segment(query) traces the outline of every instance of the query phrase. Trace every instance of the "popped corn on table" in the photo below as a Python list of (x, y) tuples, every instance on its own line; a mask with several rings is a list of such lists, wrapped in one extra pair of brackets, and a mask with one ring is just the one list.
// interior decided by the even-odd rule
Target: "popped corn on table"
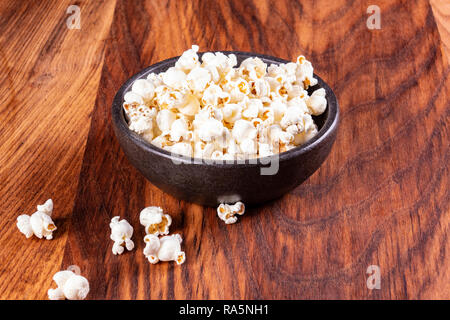
[[(81, 29), (67, 29), (69, 1), (4, 1), (0, 3), (0, 60), (1, 66), (0, 103), (0, 216), (0, 299), (46, 299), (54, 273), (75, 263), (90, 282), (89, 299), (342, 299), (407, 299), (450, 298), (449, 193), (449, 138), (450, 86), (448, 61), (444, 53), (449, 47), (449, 5), (443, 0), (431, 1), (435, 15), (428, 1), (375, 1), (381, 9), (381, 30), (368, 30), (366, 9), (374, 1), (162, 1), (131, 2), (111, 1), (77, 1), (81, 11)], [(237, 224), (228, 226), (218, 219), (214, 208), (206, 208), (172, 198), (149, 183), (127, 162), (113, 134), (110, 122), (110, 107), (115, 92), (128, 77), (152, 63), (180, 54), (194, 43), (203, 49), (253, 51), (292, 60), (301, 53), (311, 60), (317, 73), (329, 83), (339, 99), (342, 115), (338, 137), (329, 158), (309, 180), (281, 199), (247, 211)], [(161, 206), (173, 219), (171, 232), (182, 233), (186, 262), (180, 266), (170, 263), (149, 264), (142, 253), (144, 230), (139, 224), (139, 211), (147, 205)], [(55, 201), (54, 219), (58, 229), (53, 240), (26, 239), (15, 227), (16, 216), (23, 213), (30, 214), (50, 196)], [(116, 214), (133, 224), (136, 249), (119, 256), (112, 255), (109, 222)], [(381, 289), (368, 290), (366, 270), (372, 265), (380, 266)]]

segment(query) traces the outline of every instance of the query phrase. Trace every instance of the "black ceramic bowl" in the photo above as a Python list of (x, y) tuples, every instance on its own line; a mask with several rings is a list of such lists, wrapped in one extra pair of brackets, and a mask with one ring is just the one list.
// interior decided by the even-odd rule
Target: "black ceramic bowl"
[[(139, 72), (124, 83), (115, 96), (112, 107), (112, 121), (115, 133), (120, 144), (130, 163), (138, 169), (148, 180), (162, 190), (177, 198), (204, 205), (213, 206), (223, 202), (243, 201), (247, 205), (254, 205), (277, 198), (299, 185), (318, 169), (328, 155), (335, 140), (339, 117), (339, 109), (337, 100), (331, 88), (319, 77), (315, 75), (318, 80), (318, 84), (307, 91), (311, 92), (321, 87), (326, 89), (328, 104), (326, 111), (313, 119), (319, 128), (318, 134), (305, 144), (270, 158), (264, 158), (243, 163), (206, 163), (200, 159), (187, 158), (172, 154), (153, 145), (137, 134), (129, 130), (122, 106), (125, 93), (130, 90), (134, 81), (141, 78), (146, 78), (149, 73), (158, 73), (163, 72), (174, 65), (179, 57), (175, 57), (155, 64)], [(226, 54), (235, 53), (239, 64), (248, 57), (258, 57), (269, 65), (289, 62), (275, 57), (251, 53), (222, 51)]]

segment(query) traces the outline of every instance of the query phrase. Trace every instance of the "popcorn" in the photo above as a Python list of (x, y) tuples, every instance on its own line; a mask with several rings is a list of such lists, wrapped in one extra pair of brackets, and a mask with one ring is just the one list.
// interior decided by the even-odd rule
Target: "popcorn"
[(251, 139), (244, 139), (240, 144), (240, 149), (242, 152), (243, 153), (248, 156), (251, 157), (257, 154), (257, 144), (255, 140)]
[(237, 219), (236, 215), (243, 215), (245, 212), (245, 205), (241, 202), (236, 202), (236, 203), (232, 205), (226, 204), (220, 204), (217, 209), (217, 213), (220, 219), (224, 221), (225, 221), (226, 224), (231, 224), (236, 223)]
[(303, 85), (306, 90), (309, 86), (313, 86), (316, 85), (318, 81), (313, 76), (313, 68), (311, 62), (307, 61), (304, 56), (299, 56), (297, 59), (297, 68), (296, 73), (297, 81), (303, 84)]
[(299, 131), (303, 131), (302, 125), (303, 119), (306, 113), (304, 111), (304, 107), (303, 109), (301, 105), (294, 105), (296, 106), (291, 106), (287, 108), (285, 113), (283, 117), (280, 122), (281, 128), (285, 129), (290, 126), (293, 125), (299, 126)]
[(222, 122), (218, 120), (212, 118), (207, 120), (199, 121), (195, 120), (194, 122), (194, 126), (196, 129), (196, 131), (198, 138), (205, 142), (211, 142), (215, 140), (217, 138), (221, 137), (223, 134), (224, 127)]
[(133, 227), (124, 219), (119, 221), (120, 217), (116, 216), (112, 218), (110, 225), (111, 231), (110, 239), (114, 241), (113, 248), (112, 246), (112, 251), (114, 255), (118, 255), (122, 254), (124, 250), (124, 245), (130, 252), (134, 247), (134, 243), (131, 239), (133, 232)]
[(237, 65), (237, 59), (235, 55), (231, 53), (227, 58), (227, 56), (220, 52), (215, 53), (207, 52), (202, 56), (203, 66), (211, 67), (211, 66), (216, 68), (218, 72), (227, 74), (233, 67)]
[(153, 206), (145, 208), (141, 211), (140, 216), (140, 222), (145, 228), (147, 234), (151, 234), (156, 236), (161, 235), (167, 235), (169, 232), (169, 228), (172, 222), (170, 215), (164, 214), (162, 208)]
[(262, 110), (261, 115), (262, 122), (265, 128), (271, 125), (275, 122), (275, 112), (272, 108), (268, 107), (264, 107)]
[(279, 125), (273, 125), (269, 128), (268, 133), (270, 141), (273, 146), (276, 146), (281, 143), (282, 144), (288, 144), (294, 141), (294, 137), (291, 133), (284, 131), (283, 131)]
[(294, 136), (294, 144), (298, 145), (299, 144), (303, 144), (305, 143), (314, 137), (317, 133), (318, 132), (317, 127), (314, 122), (311, 116), (312, 115), (306, 115), (303, 119), (303, 123), (304, 131)]
[(187, 76), (187, 82), (190, 89), (195, 92), (201, 92), (205, 90), (206, 86), (210, 83), (211, 79), (211, 73), (207, 69), (199, 67), (195, 67), (197, 68), (192, 69)]
[(192, 45), (191, 49), (190, 49), (186, 51), (182, 54), (177, 62), (176, 61), (175, 67), (186, 72), (187, 72), (193, 69), (199, 65), (198, 57), (197, 53), (199, 49), (200, 48), (196, 45)]
[(259, 143), (258, 141), (258, 148), (259, 156), (262, 157), (270, 156), (274, 154), (272, 150), (272, 146), (270, 144), (266, 143)]
[(307, 101), (307, 105), (312, 115), (318, 115), (322, 114), (325, 110), (327, 106), (327, 101), (325, 97), (326, 95), (325, 89), (321, 88), (319, 89), (314, 91)]
[(51, 217), (53, 210), (53, 203), (52, 199), (48, 199), (43, 205), (37, 205), (37, 208), (38, 212), (42, 212)]
[(239, 143), (246, 139), (250, 139), (254, 140), (256, 138), (257, 132), (256, 128), (255, 128), (251, 122), (246, 120), (241, 119), (237, 121), (236, 121), (234, 126), (232, 130), (232, 134), (235, 140)]
[(220, 74), (216, 66), (210, 65), (206, 65), (202, 67), (207, 70), (208, 70), (211, 75), (211, 82), (217, 84), (220, 80)]
[(270, 108), (273, 110), (274, 118), (274, 122), (280, 122), (285, 113), (287, 108), (287, 104), (285, 103), (280, 99), (276, 99), (270, 104)]
[(67, 270), (57, 272), (53, 277), (53, 279), (57, 285), (57, 289), (48, 289), (48, 296), (50, 300), (61, 300), (65, 299), (72, 300), (84, 300), (88, 294), (90, 289), (88, 280), (84, 277), (71, 271)]
[(167, 146), (171, 146), (175, 143), (170, 140), (170, 131), (165, 131), (167, 132), (164, 132), (160, 135), (152, 140), (151, 143), (158, 147), (163, 149), (167, 147)]
[(142, 135), (147, 141), (151, 141), (153, 138), (153, 120), (157, 113), (156, 108), (150, 108), (145, 105), (140, 105), (134, 102), (130, 104), (125, 103), (123, 107), (127, 117), (129, 121), (129, 129), (137, 133)]
[(181, 89), (187, 85), (186, 80), (186, 74), (181, 70), (174, 68), (176, 67), (171, 67), (164, 73), (163, 74), (162, 79), (164, 83), (165, 84), (169, 87), (173, 88), (174, 89)]
[(200, 103), (197, 97), (190, 93), (188, 93), (183, 96), (183, 98), (176, 106), (182, 115), (190, 116), (194, 116), (200, 109)]
[(225, 104), (222, 109), (223, 116), (223, 120), (229, 123), (233, 123), (242, 118), (242, 108), (243, 107), (238, 104)]
[(198, 54), (199, 47), (194, 45), (182, 54), (174, 66), (159, 74), (151, 73), (144, 79), (135, 80), (130, 91), (125, 94), (123, 106), (127, 117), (129, 128), (156, 146), (168, 151), (185, 156), (207, 159), (242, 159), (267, 156), (292, 149), (305, 143), (316, 135), (318, 130), (311, 116), (316, 116), (325, 112), (327, 106), (326, 91), (322, 88), (317, 88), (310, 96), (306, 89), (318, 83), (314, 76), (312, 64), (303, 56), (299, 56), (295, 62), (268, 65), (258, 57), (246, 58), (237, 68), (237, 59), (234, 54), (226, 55), (220, 52), (205, 52), (200, 62)]
[(42, 205), (38, 205), (37, 208), (38, 211), (31, 215), (31, 216), (24, 214), (17, 217), (17, 226), (20, 232), (24, 234), (26, 238), (30, 238), (33, 234), (40, 239), (44, 237), (48, 240), (53, 239), (53, 233), (57, 228), (51, 218), (52, 213), (53, 209), (53, 203), (51, 199), (49, 199)]
[(212, 143), (206, 143), (202, 141), (199, 141), (195, 143), (194, 153), (194, 157), (197, 158), (207, 158), (207, 159), (211, 158), (212, 153), (215, 151), (215, 145)]
[(248, 58), (244, 60), (241, 64), (240, 70), (240, 74), (247, 77), (252, 80), (257, 80), (265, 75), (267, 66), (260, 58), (256, 57), (254, 58)]
[(165, 110), (162, 110), (158, 113), (156, 118), (156, 122), (160, 131), (165, 132), (170, 131), (171, 127), (173, 123), (176, 119), (177, 114), (167, 109), (163, 109)]
[(263, 107), (262, 101), (258, 99), (249, 99), (243, 112), (242, 111), (242, 115), (246, 118), (250, 119), (257, 118), (260, 112), (262, 111)]
[(227, 97), (225, 93), (222, 90), (220, 86), (213, 84), (211, 84), (204, 92), (201, 100), (202, 102), (205, 106), (210, 105), (218, 105), (219, 101), (219, 99), (223, 99)]
[(262, 79), (257, 79), (249, 83), (250, 87), (250, 91), (252, 95), (256, 97), (261, 98), (268, 96), (270, 92), (270, 85), (266, 80)]
[(143, 100), (148, 101), (150, 101), (154, 96), (154, 92), (155, 88), (152, 82), (149, 81), (145, 79), (138, 79), (133, 83), (132, 88), (132, 92), (140, 96)]
[(161, 86), (163, 84), (161, 74), (151, 73), (147, 76), (147, 80), (151, 83), (152, 83), (155, 88)]
[(173, 145), (174, 146), (165, 147), (165, 149), (173, 153), (179, 154), (189, 158), (193, 156), (193, 152), (191, 144), (183, 142), (181, 142)]
[(176, 234), (159, 238), (153, 234), (147, 234), (144, 238), (145, 243), (146, 241), (146, 246), (143, 251), (144, 255), (146, 256), (150, 263), (155, 264), (161, 261), (176, 261), (177, 264), (180, 265), (185, 262), (185, 253), (181, 249), (182, 237), (178, 234)]
[(241, 78), (235, 81), (231, 82), (229, 86), (230, 86), (231, 90), (230, 91), (230, 102), (238, 102), (242, 101), (245, 97), (249, 95), (250, 91), (249, 85), (247, 81), (245, 79)]
[(215, 159), (213, 160), (219, 159), (223, 159), (224, 155), (222, 151), (218, 150), (215, 150), (211, 155), (211, 159)]
[(143, 97), (136, 93), (132, 91), (129, 91), (131, 92), (127, 92), (124, 96), (124, 99), (126, 103), (136, 103), (140, 105), (140, 104), (144, 104), (144, 100)]
[(187, 119), (181, 118), (172, 122), (170, 133), (170, 140), (176, 142), (180, 141), (181, 139), (184, 140), (191, 140), (193, 135), (191, 131), (189, 131), (188, 124), (186, 120)]

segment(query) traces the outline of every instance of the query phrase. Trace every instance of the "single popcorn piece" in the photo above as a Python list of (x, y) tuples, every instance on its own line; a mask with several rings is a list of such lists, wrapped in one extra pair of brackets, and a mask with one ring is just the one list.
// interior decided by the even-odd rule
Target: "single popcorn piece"
[(152, 82), (145, 79), (138, 79), (133, 83), (132, 88), (132, 92), (142, 97), (143, 101), (147, 101), (151, 100), (154, 96), (155, 91), (154, 93), (155, 88)]
[(140, 105), (144, 103), (143, 97), (138, 94), (132, 91), (129, 92), (127, 92), (124, 97), (125, 103), (136, 103)]
[(39, 210), (30, 216), (25, 214), (18, 216), (17, 221), (17, 226), (20, 232), (24, 234), (26, 238), (30, 238), (33, 234), (40, 239), (44, 237), (48, 240), (53, 239), (53, 233), (57, 228), (51, 218), (52, 213), (53, 209), (53, 203), (51, 199), (49, 199), (42, 205), (38, 205), (36, 210)]
[(125, 219), (121, 220), (119, 216), (116, 216), (112, 218), (110, 225), (111, 231), (110, 239), (114, 241), (113, 248), (112, 246), (112, 251), (114, 255), (121, 255), (124, 251), (125, 246), (129, 252), (134, 248), (134, 243), (131, 239), (133, 232), (133, 228)]
[(143, 209), (140, 214), (140, 222), (145, 228), (146, 234), (151, 234), (156, 236), (161, 235), (167, 235), (169, 232), (169, 228), (172, 222), (170, 215), (164, 214), (162, 208), (154, 206), (150, 206)]
[(71, 300), (84, 300), (88, 294), (90, 289), (88, 280), (84, 277), (69, 270), (57, 272), (53, 277), (53, 279), (57, 285), (57, 289), (48, 289), (48, 296), (50, 300), (62, 300), (66, 299)]
[(240, 143), (246, 139), (248, 139), (255, 140), (255, 139), (257, 135), (257, 131), (253, 124), (250, 121), (241, 119), (237, 121), (236, 122), (232, 130), (232, 134), (236, 142)]
[(182, 237), (178, 234), (171, 235), (160, 238), (153, 234), (147, 234), (144, 238), (146, 245), (143, 252), (146, 257), (150, 263), (155, 264), (161, 261), (176, 261), (177, 264), (180, 265), (185, 262), (185, 253), (181, 249)]
[(326, 89), (314, 87), (318, 84), (312, 64), (304, 56), (300, 56), (293, 62), (267, 65), (263, 60), (257, 57), (247, 57), (238, 66), (237, 57), (233, 54), (227, 55), (221, 52), (205, 52), (200, 58), (198, 54), (199, 49), (198, 45), (194, 45), (179, 57), (174, 66), (159, 74), (151, 73), (144, 79), (139, 79), (134, 82), (130, 91), (125, 93), (123, 105), (129, 128), (157, 147), (181, 156), (205, 159), (229, 160), (259, 158), (284, 152), (306, 143), (319, 132), (312, 116), (322, 115), (327, 107)]
[(174, 121), (171, 126), (170, 135), (170, 140), (176, 142), (180, 141), (181, 140), (186, 141), (190, 141), (191, 140), (193, 135), (191, 131), (189, 131), (188, 124), (188, 123), (185, 118), (181, 118)]
[(296, 72), (297, 82), (301, 82), (306, 90), (309, 86), (313, 86), (316, 85), (318, 81), (313, 76), (313, 68), (311, 62), (307, 60), (304, 56), (299, 56), (297, 59), (297, 67)]
[(162, 110), (157, 114), (156, 121), (156, 122), (159, 128), (162, 132), (169, 132), (170, 134), (171, 127), (173, 123), (176, 119), (176, 114), (173, 112), (169, 110), (165, 109), (166, 110)]
[(209, 84), (211, 80), (211, 75), (210, 71), (204, 68), (200, 67), (196, 67), (190, 71), (186, 78), (189, 88), (195, 92), (200, 92), (204, 91)]
[(176, 67), (171, 67), (164, 73), (162, 77), (164, 84), (174, 89), (176, 89), (180, 90), (187, 84), (186, 81), (186, 73), (181, 70), (174, 68)]
[(326, 93), (325, 89), (321, 88), (313, 92), (311, 96), (309, 97), (307, 101), (307, 105), (312, 115), (318, 115), (322, 114), (325, 110), (327, 106)]
[(236, 202), (236, 203), (232, 205), (226, 204), (220, 204), (217, 209), (217, 213), (220, 219), (224, 221), (227, 224), (232, 224), (236, 222), (237, 220), (237, 216), (235, 215), (243, 215), (245, 212), (245, 205), (241, 202)]
[(176, 61), (175, 67), (185, 72), (187, 72), (191, 70), (200, 65), (197, 53), (199, 49), (200, 48), (196, 45), (192, 45), (191, 49), (188, 50), (183, 53), (177, 62)]

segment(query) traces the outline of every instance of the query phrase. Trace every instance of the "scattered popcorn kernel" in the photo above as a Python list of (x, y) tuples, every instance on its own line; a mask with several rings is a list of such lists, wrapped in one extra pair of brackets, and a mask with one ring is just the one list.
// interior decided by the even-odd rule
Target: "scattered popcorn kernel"
[(53, 233), (57, 228), (51, 218), (52, 213), (53, 209), (53, 203), (51, 199), (49, 199), (42, 205), (38, 205), (36, 210), (39, 210), (30, 216), (25, 214), (18, 216), (17, 221), (17, 226), (20, 232), (24, 234), (26, 238), (30, 238), (33, 234), (40, 239), (43, 237), (50, 241), (53, 237)]
[(57, 289), (48, 289), (48, 296), (50, 300), (61, 300), (65, 299), (72, 300), (84, 300), (89, 292), (89, 283), (86, 278), (71, 271), (67, 270), (57, 272), (53, 277), (53, 279), (57, 285)]
[(134, 248), (134, 243), (131, 239), (133, 232), (133, 228), (125, 219), (121, 220), (119, 216), (116, 216), (112, 218), (110, 225), (111, 231), (110, 239), (114, 241), (113, 248), (112, 246), (112, 251), (114, 255), (121, 255), (124, 251), (125, 246), (129, 252)]
[(185, 262), (185, 253), (181, 249), (182, 237), (178, 234), (170, 235), (159, 238), (155, 235), (151, 234), (147, 234), (144, 238), (146, 245), (143, 252), (151, 264), (155, 264), (161, 261), (175, 261), (179, 265)]
[(141, 211), (140, 216), (140, 222), (145, 228), (147, 234), (151, 234), (156, 236), (161, 235), (167, 235), (169, 232), (169, 228), (172, 222), (170, 215), (164, 214), (162, 208), (153, 206), (145, 208)]
[[(318, 88), (309, 96), (307, 89), (318, 84), (312, 64), (303, 56), (299, 56), (295, 62), (268, 65), (258, 57), (248, 57), (237, 67), (237, 57), (233, 54), (227, 55), (221, 52), (206, 52), (199, 58), (198, 54), (199, 47), (194, 45), (179, 57), (174, 66), (159, 74), (151, 73), (144, 79), (135, 80), (130, 91), (125, 94), (123, 107), (128, 121), (129, 128), (159, 148), (188, 157), (208, 159), (242, 159), (262, 157), (290, 150), (307, 142), (317, 134), (318, 130), (314, 123), (310, 124), (310, 117), (322, 114), (327, 108), (326, 91), (322, 88)], [(270, 134), (273, 124), (280, 128)]]
[(80, 275), (81, 274), (81, 270), (79, 266), (75, 265), (70, 265), (70, 266), (66, 268), (68, 269), (66, 270), (71, 271), (77, 275)]
[(51, 217), (53, 210), (53, 203), (52, 199), (48, 199), (43, 205), (37, 205), (37, 211), (44, 213), (49, 216)]
[(245, 212), (245, 205), (241, 202), (236, 202), (236, 203), (232, 205), (226, 204), (220, 204), (217, 209), (217, 211), (218, 215), (221, 220), (225, 221), (226, 224), (232, 224), (236, 222), (237, 220), (237, 216), (235, 215), (243, 215)]

